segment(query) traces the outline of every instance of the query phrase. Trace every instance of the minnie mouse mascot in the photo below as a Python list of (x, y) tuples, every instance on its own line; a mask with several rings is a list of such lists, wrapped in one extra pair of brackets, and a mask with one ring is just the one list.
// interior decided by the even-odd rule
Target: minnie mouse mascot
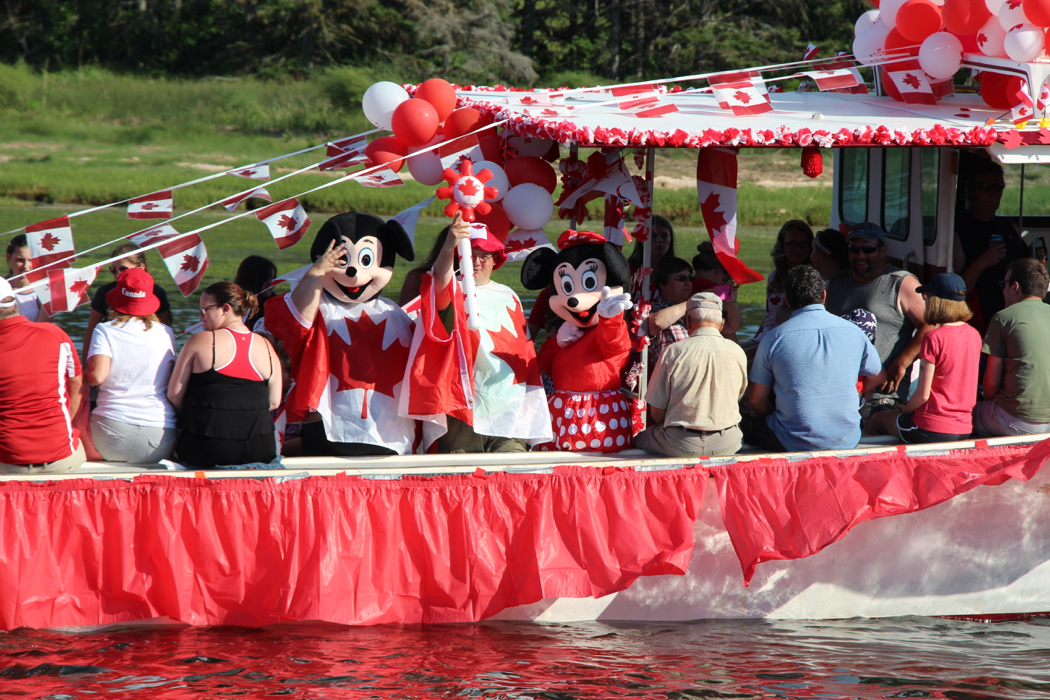
[(629, 295), (622, 290), (630, 281), (630, 268), (620, 249), (595, 232), (567, 230), (558, 239), (559, 253), (545, 247), (533, 251), (524, 262), (520, 279), (525, 288), (535, 291), (550, 286), (550, 310), (564, 321), (555, 335), (547, 339), (539, 352), (540, 367), (552, 380), (555, 391), (548, 399), (555, 441), (539, 448), (579, 451), (617, 452), (630, 446), (633, 433), (633, 423), (629, 402), (619, 389), (621, 372), (629, 356), (631, 345), (623, 314), (633, 306)]

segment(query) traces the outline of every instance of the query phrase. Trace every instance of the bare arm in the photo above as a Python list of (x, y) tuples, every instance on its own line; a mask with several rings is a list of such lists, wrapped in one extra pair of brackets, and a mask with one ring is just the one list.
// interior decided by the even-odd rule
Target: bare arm
[[(103, 321), (103, 317), (101, 313), (92, 308), (90, 315), (84, 337), (81, 356), (87, 358), (89, 352), (90, 344), (94, 329), (97, 325)], [(43, 309), (41, 306), (41, 313), (43, 313)]]
[(195, 334), (184, 346), (176, 361), (168, 386), (168, 399), (177, 410), (181, 409), (188, 383), (198, 356), (209, 340), (205, 336), (211, 337), (211, 331)]
[(336, 241), (332, 240), (323, 254), (316, 260), (291, 293), (291, 299), (302, 318), (310, 322), (315, 318), (319, 307), (324, 277), (331, 270), (336, 268), (341, 257), (346, 254), (343, 246), (336, 247)]
[(772, 385), (752, 383), (749, 399), (749, 406), (754, 413), (759, 416), (765, 416), (774, 412), (775, 408), (772, 398)]
[(266, 347), (270, 360), (272, 368), (272, 373), (268, 381), (269, 403), (269, 410), (273, 411), (279, 407), (283, 398), (283, 386), (282, 367), (280, 359), (275, 350), (269, 342), (266, 342)]
[(902, 413), (913, 413), (924, 404), (928, 401), (931, 393), (933, 380), (935, 372), (935, 365), (925, 360), (920, 360), (920, 374), (917, 388), (915, 393), (910, 399), (902, 408)]
[(724, 302), (723, 306), (725, 322), (721, 332), (725, 336), (734, 335), (743, 326), (742, 312), (736, 299), (734, 298)]
[(884, 369), (875, 375), (862, 376), (861, 380), (863, 383), (863, 393), (866, 394), (875, 388), (885, 383), (886, 379), (886, 373)]
[(678, 321), (683, 318), (686, 313), (688, 301), (682, 303), (667, 307), (651, 313), (647, 321), (650, 335), (656, 335), (673, 325)]
[[(470, 232), (469, 224), (461, 219), (458, 213), (454, 219), (444, 245), (434, 264), (434, 282), (437, 295), (437, 310), (444, 310), (451, 302), (450, 286), (453, 276), (455, 249), (459, 241), (465, 238), (469, 238)], [(464, 271), (464, 274), (469, 274), (473, 271)]]
[(917, 291), (919, 284), (917, 277), (910, 275), (903, 280), (898, 297), (898, 304), (902, 312), (912, 323), (917, 330), (914, 336), (900, 354), (885, 367), (886, 380), (882, 387), (883, 391), (889, 393), (895, 391), (909, 368), (917, 357), (921, 349), (922, 337), (932, 328), (924, 322), (925, 302)]
[(87, 371), (84, 376), (86, 381), (89, 386), (99, 386), (107, 379), (111, 369), (112, 358), (106, 355), (101, 354), (97, 354), (88, 358), (87, 365)]
[(986, 355), (986, 367), (983, 379), (984, 400), (992, 400), (999, 392), (1003, 375), (1003, 358), (991, 355)]
[(653, 421), (653, 426), (662, 424), (666, 413), (666, 409), (650, 406), (649, 411)]

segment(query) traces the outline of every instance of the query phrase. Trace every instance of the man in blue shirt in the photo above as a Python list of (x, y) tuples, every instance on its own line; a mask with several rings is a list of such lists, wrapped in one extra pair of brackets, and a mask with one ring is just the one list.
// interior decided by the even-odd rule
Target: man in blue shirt
[(786, 278), (786, 303), (793, 311), (791, 318), (765, 335), (760, 343), (749, 378), (751, 383), (749, 404), (756, 417), (741, 422), (745, 442), (769, 451), (781, 452), (850, 449), (858, 445), (861, 435), (857, 381), (862, 380), (865, 391), (880, 385), (885, 379), (878, 353), (865, 334), (854, 324), (830, 313), (823, 307), (826, 296), (821, 275), (808, 264), (791, 269)]

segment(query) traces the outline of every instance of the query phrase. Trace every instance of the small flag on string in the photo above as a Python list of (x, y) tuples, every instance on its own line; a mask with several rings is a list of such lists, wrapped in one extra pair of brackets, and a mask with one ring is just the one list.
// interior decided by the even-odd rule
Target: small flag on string
[(283, 250), (296, 244), (306, 233), (309, 229), (311, 222), (303, 207), (294, 197), (272, 204), (257, 211), (254, 215), (267, 226), (278, 247)]
[[(835, 61), (824, 64), (819, 64), (815, 67), (821, 71), (833, 71), (848, 70), (854, 77), (856, 83), (848, 87), (834, 88), (827, 89), (831, 92), (853, 94), (867, 94), (868, 92), (863, 79), (858, 70), (854, 61), (850, 60), (845, 52), (837, 52)], [(823, 86), (819, 89), (824, 90)]]
[(731, 110), (735, 116), (744, 116), (761, 114), (774, 110), (766, 94), (750, 82), (741, 82), (712, 85), (712, 90), (721, 108)]
[[(68, 217), (62, 217), (29, 226), (25, 228), (33, 268), (39, 268), (57, 261), (64, 261), (54, 266), (60, 268), (68, 268), (73, 261), (75, 253), (72, 232)], [(27, 279), (31, 281), (43, 280), (46, 275), (46, 271), (35, 271), (27, 274)]]
[(453, 168), (463, 155), (473, 162), (484, 160), (479, 144), (477, 134), (471, 134), (453, 140), (438, 147), (438, 155), (443, 169)]
[(854, 68), (847, 68), (843, 69), (831, 69), (815, 71), (804, 71), (800, 74), (806, 76), (815, 82), (819, 90), (824, 91), (839, 89), (852, 88), (862, 82), (859, 72)]
[(127, 208), (127, 219), (171, 219), (173, 209), (173, 196), (171, 190), (165, 190), (129, 200)]
[(370, 187), (384, 188), (402, 185), (405, 183), (398, 175), (388, 168), (381, 168), (365, 175), (352, 177), (356, 181), (363, 186)]
[(164, 260), (165, 265), (184, 297), (189, 296), (197, 289), (209, 264), (207, 249), (197, 233), (185, 235), (168, 243), (161, 245), (157, 249)]
[(270, 168), (268, 163), (263, 163), (227, 171), (227, 174), (229, 174), (244, 178), (258, 180), (266, 181), (270, 179)]
[(332, 157), (351, 152), (363, 152), (367, 144), (367, 138), (364, 136), (354, 136), (331, 142), (326, 143), (326, 156)]
[(161, 224), (129, 236), (126, 238), (141, 248), (173, 238), (181, 234), (170, 224)]
[(47, 314), (51, 316), (62, 312), (71, 311), (79, 305), (89, 301), (88, 291), (96, 276), (98, 269), (94, 266), (82, 269), (53, 269), (46, 271), (47, 284), (37, 290), (38, 298)]
[(820, 51), (819, 47), (812, 43), (809, 43), (807, 47), (803, 57), (803, 61), (807, 61), (812, 60), (816, 58)]
[(243, 202), (251, 198), (260, 198), (272, 203), (272, 197), (265, 188), (260, 187), (251, 191), (236, 195), (230, 197), (221, 201), (221, 204), (225, 207), (228, 212), (233, 212)]
[(362, 136), (349, 138), (327, 144), (326, 151), (327, 159), (318, 165), (319, 170), (324, 171), (347, 168), (367, 162), (367, 157), (364, 152), (368, 140)]
[(937, 105), (936, 98), (929, 82), (924, 72), (920, 70), (904, 71), (888, 72), (887, 76), (897, 88), (903, 101), (908, 104), (916, 104)]

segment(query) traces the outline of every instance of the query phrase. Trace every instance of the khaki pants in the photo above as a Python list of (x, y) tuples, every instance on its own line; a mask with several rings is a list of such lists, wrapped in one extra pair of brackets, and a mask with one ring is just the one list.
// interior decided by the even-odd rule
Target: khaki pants
[(473, 430), (472, 426), (447, 415), (447, 433), (437, 440), (438, 453), (484, 453), (507, 452), (526, 452), (526, 440), (521, 439), (480, 435)]
[(86, 456), (83, 445), (81, 443), (75, 452), (69, 457), (46, 464), (29, 466), (0, 463), (0, 473), (7, 474), (22, 474), (26, 475), (39, 474), (65, 473), (75, 471), (86, 462)]
[(742, 447), (742, 432), (738, 426), (734, 425), (719, 431), (699, 431), (677, 426), (665, 427), (661, 425), (643, 431), (634, 437), (634, 446), (656, 455), (687, 458), (703, 456), (721, 456), (734, 454)]

